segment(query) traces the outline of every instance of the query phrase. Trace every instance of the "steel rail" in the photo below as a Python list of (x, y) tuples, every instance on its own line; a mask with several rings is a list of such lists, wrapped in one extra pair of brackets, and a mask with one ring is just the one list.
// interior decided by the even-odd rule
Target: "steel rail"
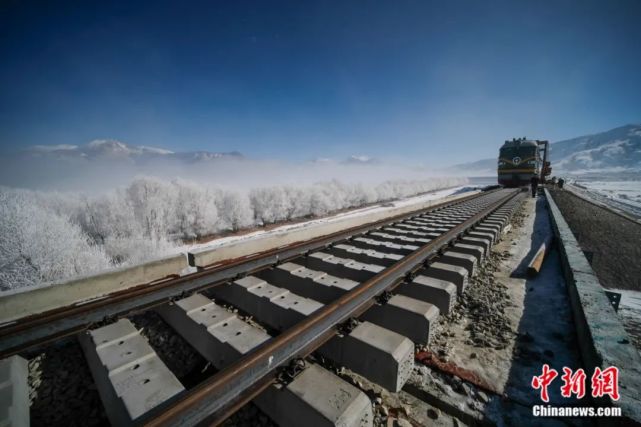
[(422, 267), (426, 261), (434, 257), (445, 246), (453, 242), (462, 234), (520, 193), (520, 191), (513, 190), (456, 227), (424, 245), (386, 269), (342, 296), (332, 303), (324, 306), (301, 322), (293, 326), (241, 358), (227, 368), (221, 371), (170, 403), (154, 410), (142, 417), (137, 424), (149, 427), (172, 425), (184, 425), (188, 426), (221, 421), (230, 411), (230, 406), (238, 406), (238, 400), (248, 401), (247, 392), (256, 394), (265, 387), (256, 387), (256, 384), (268, 385), (275, 375), (277, 368), (297, 357), (306, 356), (336, 333), (336, 326), (350, 318), (358, 315), (374, 304), (374, 298), (383, 292), (392, 289), (410, 275)]
[(317, 238), (231, 260), (207, 269), (178, 278), (146, 284), (108, 294), (97, 299), (29, 316), (0, 326), (0, 358), (4, 358), (81, 332), (91, 326), (110, 318), (148, 309), (165, 303), (176, 298), (223, 284), (241, 275), (249, 273), (301, 255), (309, 251), (313, 251), (356, 234), (363, 233), (387, 224), (410, 218), (418, 214), (432, 212), (460, 204), (495, 192), (491, 191), (473, 194), (456, 200), (439, 203), (429, 207), (394, 216), (364, 225), (353, 227)]

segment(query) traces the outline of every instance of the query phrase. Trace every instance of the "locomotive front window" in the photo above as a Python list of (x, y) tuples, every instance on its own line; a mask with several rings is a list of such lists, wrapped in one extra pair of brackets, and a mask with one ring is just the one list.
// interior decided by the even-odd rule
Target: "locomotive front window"
[(511, 158), (516, 156), (520, 156), (522, 158), (528, 157), (532, 157), (536, 155), (536, 147), (504, 147), (506, 148), (501, 148), (500, 153), (501, 157), (507, 158)]

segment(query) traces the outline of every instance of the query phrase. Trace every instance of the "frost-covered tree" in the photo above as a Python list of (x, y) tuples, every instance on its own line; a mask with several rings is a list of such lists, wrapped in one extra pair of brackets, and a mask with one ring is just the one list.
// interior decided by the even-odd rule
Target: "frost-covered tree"
[(181, 238), (193, 238), (217, 232), (220, 228), (219, 219), (219, 214), (216, 202), (218, 197), (215, 192), (195, 183), (181, 180), (173, 182), (173, 190), (169, 194), (175, 196), (173, 214), (173, 224), (168, 227)]
[(176, 213), (175, 212), (176, 204), (171, 202), (175, 199), (175, 187), (165, 181), (156, 178), (146, 177), (142, 177), (134, 180), (128, 187), (126, 191), (132, 207), (136, 221), (142, 225), (143, 234), (153, 239), (161, 237), (172, 231), (175, 226)]
[(101, 247), (91, 243), (80, 227), (53, 211), (37, 204), (36, 198), (31, 192), (0, 189), (0, 289), (13, 289), (45, 282), (49, 282), (91, 273), (106, 269), (110, 264)]
[(114, 236), (107, 237), (104, 243), (104, 249), (112, 261), (119, 266), (127, 266), (134, 265), (177, 253), (176, 252), (176, 246), (165, 237), (150, 237), (139, 234), (127, 237), (126, 238)]
[(268, 224), (287, 219), (288, 215), (292, 208), (291, 201), (283, 187), (280, 186), (268, 187), (250, 190), (249, 197), (257, 223), (264, 224)]
[(444, 187), (464, 184), (464, 180), (453, 178), (434, 178), (410, 181), (405, 180), (348, 184), (335, 180), (304, 186), (269, 186), (253, 189), (247, 192), (226, 190), (182, 180), (167, 181), (151, 177), (136, 178), (129, 186), (105, 194), (93, 195), (15, 190), (0, 188), (0, 288), (4, 289), (63, 279), (77, 275), (95, 272), (113, 265), (131, 265), (160, 257), (175, 252), (175, 245), (183, 240), (215, 234), (223, 230), (239, 230), (256, 224), (260, 225), (313, 216), (322, 216), (344, 209), (411, 196)]
[(233, 191), (225, 191), (220, 198), (220, 206), (219, 210), (225, 229), (233, 230), (234, 231), (251, 226), (253, 223), (254, 213), (249, 198), (246, 194)]
[(282, 188), (289, 202), (286, 209), (286, 219), (289, 220), (307, 216), (311, 214), (311, 195), (308, 189), (299, 187), (287, 186)]
[(126, 192), (119, 190), (99, 197), (91, 199), (83, 197), (78, 206), (78, 211), (75, 216), (84, 231), (98, 244), (103, 244), (109, 238), (127, 238), (131, 236), (139, 235), (143, 234), (142, 224), (137, 221), (134, 213), (134, 209)]
[(337, 209), (333, 202), (333, 199), (330, 194), (323, 185), (318, 184), (313, 186), (310, 190), (311, 194), (310, 199), (310, 214), (316, 216), (320, 216), (325, 215), (331, 211)]

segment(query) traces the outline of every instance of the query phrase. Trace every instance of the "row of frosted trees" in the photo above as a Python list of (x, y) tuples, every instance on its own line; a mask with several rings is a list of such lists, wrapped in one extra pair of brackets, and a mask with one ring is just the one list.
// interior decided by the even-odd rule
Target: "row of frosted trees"
[(48, 193), (4, 188), (0, 188), (0, 289), (17, 288), (96, 272), (114, 266), (134, 264), (175, 252), (177, 246), (187, 240), (245, 228), (301, 218), (322, 216), (343, 209), (410, 196), (445, 187), (463, 184), (463, 180), (456, 178), (433, 178), (422, 181), (387, 181), (376, 185), (346, 184), (336, 181), (324, 182), (305, 187), (275, 186), (243, 191), (224, 190), (181, 180), (168, 181), (146, 177), (134, 180), (129, 186), (98, 196), (64, 193)]

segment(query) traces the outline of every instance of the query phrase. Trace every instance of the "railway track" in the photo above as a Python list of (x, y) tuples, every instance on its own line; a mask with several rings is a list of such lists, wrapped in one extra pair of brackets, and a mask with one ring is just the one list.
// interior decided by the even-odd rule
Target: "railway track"
[[(298, 425), (304, 415), (311, 425), (372, 425), (372, 408), (367, 396), (317, 363), (320, 359), (345, 367), (393, 392), (400, 390), (413, 369), (414, 344), (429, 344), (430, 331), (440, 314), (447, 314), (467, 285), (467, 280), (495, 242), (524, 194), (515, 190), (498, 190), (475, 195), (423, 211), (353, 229), (208, 268), (193, 274), (119, 292), (100, 299), (43, 313), (0, 326), (0, 353), (3, 357), (77, 335), (112, 425), (190, 425), (219, 423), (251, 399), (278, 424)], [(127, 317), (152, 309), (218, 371), (193, 386), (185, 387)]]

